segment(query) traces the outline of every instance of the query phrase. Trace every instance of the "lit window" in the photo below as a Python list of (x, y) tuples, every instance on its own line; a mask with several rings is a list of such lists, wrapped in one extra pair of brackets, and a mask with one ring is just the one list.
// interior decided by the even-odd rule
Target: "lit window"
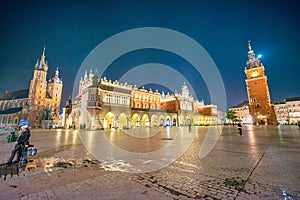
[[(253, 71), (251, 74), (251, 75), (253, 78), (258, 76), (258, 72), (257, 71)], [(255, 84), (257, 84), (256, 82)]]

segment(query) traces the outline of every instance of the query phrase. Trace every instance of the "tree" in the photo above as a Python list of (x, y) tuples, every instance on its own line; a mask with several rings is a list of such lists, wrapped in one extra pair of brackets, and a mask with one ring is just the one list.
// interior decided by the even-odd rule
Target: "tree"
[(232, 121), (232, 122), (236, 122), (241, 121), (237, 118), (236, 113), (236, 112), (232, 110), (229, 110), (227, 113), (227, 117), (226, 115), (227, 119), (228, 119)]

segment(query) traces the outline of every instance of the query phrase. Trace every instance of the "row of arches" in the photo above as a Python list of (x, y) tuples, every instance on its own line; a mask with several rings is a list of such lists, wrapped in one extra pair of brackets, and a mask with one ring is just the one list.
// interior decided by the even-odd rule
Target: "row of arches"
[[(118, 115), (113, 114), (112, 112), (109, 112), (105, 114), (103, 119), (101, 119), (99, 115), (99, 121), (103, 126), (103, 128), (132, 128), (143, 127), (141, 128), (150, 127), (157, 127), (172, 126), (187, 125), (191, 123), (190, 117), (186, 117), (180, 118), (178, 119), (177, 115), (173, 114), (174, 115), (167, 115), (169, 114), (164, 115), (154, 114), (150, 116), (150, 115), (145, 113), (143, 114), (134, 113), (132, 116), (129, 116), (124, 113), (122, 113)], [(180, 121), (181, 123), (178, 122)]]
[(108, 129), (112, 128), (125, 129), (137, 128), (158, 127), (162, 127), (169, 126), (173, 127), (193, 125), (194, 123), (194, 117), (187, 115), (179, 115), (179, 117), (177, 113), (162, 113), (156, 112), (151, 114), (143, 112), (136, 112), (132, 113), (125, 112), (115, 113), (111, 111), (108, 111), (104, 113), (100, 113), (96, 115), (92, 115), (88, 113), (84, 114), (79, 111), (75, 111), (65, 119), (65, 127), (68, 128), (78, 129), (85, 130), (85, 129), (90, 130), (94, 130), (100, 128)]

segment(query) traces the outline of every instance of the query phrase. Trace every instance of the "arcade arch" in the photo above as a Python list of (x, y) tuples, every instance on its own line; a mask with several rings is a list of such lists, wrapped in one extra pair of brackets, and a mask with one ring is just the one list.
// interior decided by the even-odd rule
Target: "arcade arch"
[(134, 114), (132, 117), (132, 126), (133, 128), (138, 127), (140, 127), (140, 118), (138, 114)]
[(158, 116), (156, 115), (152, 115), (151, 120), (151, 127), (158, 127)]
[(127, 128), (128, 127), (127, 116), (123, 113), (121, 113), (118, 117), (119, 128), (125, 128), (126, 127)]
[(171, 122), (171, 126), (175, 127), (179, 125), (178, 124), (176, 116), (173, 116)]
[(142, 117), (141, 122), (141, 127), (150, 127), (150, 125), (149, 116), (146, 114), (145, 113)]
[(116, 126), (115, 121), (115, 116), (112, 112), (108, 112), (104, 117), (103, 124), (103, 128), (114, 128)]
[(165, 124), (165, 120), (163, 115), (160, 115), (159, 118), (159, 120), (158, 124), (159, 122), (159, 127), (163, 127)]

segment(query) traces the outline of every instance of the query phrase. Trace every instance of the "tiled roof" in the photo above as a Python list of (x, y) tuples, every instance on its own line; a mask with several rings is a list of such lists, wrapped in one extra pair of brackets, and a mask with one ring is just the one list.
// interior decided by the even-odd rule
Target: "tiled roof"
[(11, 114), (19, 112), (22, 110), (22, 107), (18, 107), (14, 108), (10, 108), (6, 110), (2, 110), (1, 109), (0, 114)]
[(5, 92), (1, 97), (0, 95), (0, 100), (8, 100), (21, 99), (28, 98), (29, 89), (22, 89), (24, 90), (11, 91)]
[(292, 101), (300, 101), (300, 97), (292, 97), (290, 98), (285, 98), (284, 100), (285, 102)]
[(247, 100), (245, 100), (240, 103), (230, 108), (238, 108), (244, 106), (249, 105), (249, 101)]

